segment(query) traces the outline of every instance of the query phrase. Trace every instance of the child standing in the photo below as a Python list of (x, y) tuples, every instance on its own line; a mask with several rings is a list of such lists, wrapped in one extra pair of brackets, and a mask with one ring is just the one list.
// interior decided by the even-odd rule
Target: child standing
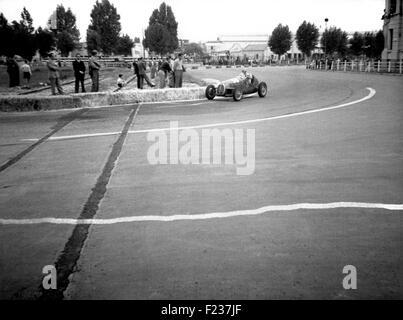
[(27, 60), (24, 60), (24, 64), (21, 66), (21, 70), (23, 74), (23, 79), (25, 79), (26, 83), (26, 88), (29, 88), (29, 84), (32, 73), (30, 65), (29, 65)]

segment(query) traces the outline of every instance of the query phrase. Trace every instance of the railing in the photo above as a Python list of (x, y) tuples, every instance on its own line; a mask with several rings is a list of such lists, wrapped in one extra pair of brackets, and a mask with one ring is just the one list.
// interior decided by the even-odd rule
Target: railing
[(306, 63), (306, 68), (313, 70), (338, 71), (348, 72), (387, 73), (395, 73), (402, 74), (403, 70), (403, 64), (402, 60), (398, 61), (380, 61), (382, 60), (374, 61), (343, 61), (339, 60), (333, 61), (325, 60), (327, 61), (314, 61)]

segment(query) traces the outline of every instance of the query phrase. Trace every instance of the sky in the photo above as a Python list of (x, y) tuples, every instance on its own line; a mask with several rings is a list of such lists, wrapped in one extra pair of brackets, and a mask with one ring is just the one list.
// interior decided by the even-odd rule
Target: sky
[[(293, 34), (304, 20), (314, 23), (323, 31), (325, 27), (324, 19), (329, 18), (328, 26), (336, 26), (348, 32), (361, 31), (373, 31), (381, 29), (383, 24), (381, 19), (386, 0), (248, 0), (165, 0), (167, 4), (171, 6), (178, 23), (178, 37), (196, 42), (203, 42), (216, 39), (219, 35), (271, 34), (272, 30), (280, 23), (288, 25)], [(34, 27), (46, 26), (47, 20), (58, 4), (63, 4), (66, 9), (70, 7), (77, 19), (77, 23), (81, 36), (81, 41), (85, 41), (86, 31), (90, 21), (90, 13), (97, 0), (0, 0), (0, 10), (10, 22), (14, 20), (20, 20), (20, 14), (24, 6), (28, 9), (34, 21)], [(163, 0), (110, 0), (115, 6), (121, 17), (122, 32), (132, 37), (142, 37), (143, 30), (148, 26), (149, 18), (153, 10), (159, 7)]]

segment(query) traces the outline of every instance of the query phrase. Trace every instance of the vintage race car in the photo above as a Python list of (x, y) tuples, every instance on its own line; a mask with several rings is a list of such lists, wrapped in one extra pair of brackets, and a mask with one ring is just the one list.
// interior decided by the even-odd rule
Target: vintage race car
[(212, 100), (217, 96), (229, 97), (233, 97), (234, 101), (240, 101), (245, 94), (252, 94), (257, 92), (260, 98), (266, 97), (268, 89), (266, 82), (261, 82), (254, 76), (249, 74), (246, 78), (241, 75), (235, 78), (224, 81), (217, 84), (212, 84), (207, 86), (205, 94), (207, 99)]

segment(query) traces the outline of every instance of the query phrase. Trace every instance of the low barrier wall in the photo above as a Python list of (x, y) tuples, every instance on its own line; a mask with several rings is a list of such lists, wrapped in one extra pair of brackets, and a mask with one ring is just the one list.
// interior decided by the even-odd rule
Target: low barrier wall
[(49, 96), (37, 96), (33, 95), (27, 96), (0, 96), (0, 111), (4, 112), (27, 111), (56, 110), (89, 107), (108, 106), (130, 104), (145, 102), (164, 102), (184, 100), (195, 100), (205, 98), (205, 87), (193, 87), (189, 88), (173, 88), (161, 89), (139, 90), (131, 90), (116, 92), (83, 93), (71, 95)]

